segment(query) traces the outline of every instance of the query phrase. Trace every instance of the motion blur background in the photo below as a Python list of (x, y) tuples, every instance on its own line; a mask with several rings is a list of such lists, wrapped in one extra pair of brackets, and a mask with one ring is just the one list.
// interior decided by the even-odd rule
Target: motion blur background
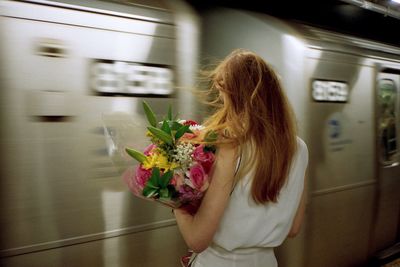
[(300, 1), (202, 1), (154, 0), (150, 1), (48, 0), (14, 1), (0, 0), (0, 7), (0, 238), (0, 266), (179, 266), (179, 259), (187, 250), (168, 208), (133, 197), (121, 180), (121, 171), (134, 163), (122, 152), (125, 145), (143, 149), (147, 144), (144, 136), (146, 121), (141, 104), (145, 99), (162, 119), (170, 103), (182, 118), (202, 120), (206, 111), (194, 94), (200, 69), (210, 66), (237, 48), (249, 49), (261, 55), (279, 74), (297, 117), (300, 137), (308, 144), (310, 155), (308, 175), (308, 199), (305, 223), (299, 236), (285, 242), (276, 252), (281, 267), (393, 266), (399, 257), (400, 223), (400, 168), (399, 163), (400, 109), (400, 4), (388, 0)]

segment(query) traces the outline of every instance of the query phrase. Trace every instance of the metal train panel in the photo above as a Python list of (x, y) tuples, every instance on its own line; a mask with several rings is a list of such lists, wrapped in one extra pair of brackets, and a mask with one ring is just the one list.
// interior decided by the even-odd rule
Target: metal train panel
[[(2, 106), (1, 164), (2, 168), (1, 193), (1, 266), (20, 266), (30, 264), (37, 266), (91, 265), (96, 266), (133, 266), (158, 266), (163, 262), (175, 266), (186, 249), (169, 209), (133, 197), (124, 184), (120, 175), (110, 159), (104, 133), (104, 126), (111, 132), (118, 131), (119, 142), (142, 149), (146, 145), (144, 138), (146, 121), (142, 108), (142, 101), (146, 100), (160, 117), (166, 113), (169, 104), (180, 103), (182, 96), (188, 103), (192, 100), (182, 91), (175, 90), (184, 80), (178, 75), (187, 75), (188, 71), (177, 70), (176, 65), (181, 59), (177, 55), (176, 25), (171, 12), (147, 9), (147, 17), (124, 13), (110, 13), (110, 10), (90, 9), (47, 1), (25, 2), (3, 1), (1, 10)], [(194, 64), (195, 54), (186, 55), (186, 62)], [(187, 64), (186, 69), (193, 69), (192, 65)], [(190, 110), (194, 114), (190, 106), (181, 109)], [(80, 250), (87, 251), (83, 257)]]
[[(146, 122), (141, 107), (142, 100), (147, 100), (159, 116), (163, 116), (169, 103), (173, 103), (182, 114), (201, 120), (203, 114), (191, 91), (176, 88), (193, 88), (201, 48), (201, 61), (206, 65), (224, 57), (235, 48), (247, 48), (259, 54), (277, 70), (296, 114), (300, 135), (309, 146), (310, 162), (308, 173), (309, 197), (304, 228), (297, 238), (288, 240), (276, 251), (281, 267), (354, 266), (364, 263), (377, 251), (399, 241), (400, 173), (399, 158), (400, 114), (400, 52), (399, 48), (324, 31), (316, 28), (286, 22), (266, 15), (229, 9), (214, 9), (198, 15), (185, 4), (171, 0), (171, 8), (121, 4), (104, 1), (53, 1), (37, 0), (33, 1), (2, 1), (0, 21), (1, 119), (1, 227), (0, 262), (2, 266), (166, 266), (175, 266), (186, 248), (169, 210), (135, 198), (128, 192), (109, 156), (112, 151), (105, 141), (104, 126), (111, 136), (136, 147), (144, 147), (143, 136)], [(122, 169), (127, 163), (116, 162)]]
[[(305, 225), (301, 234), (295, 240), (288, 240), (276, 251), (280, 266), (355, 266), (366, 262), (377, 250), (395, 243), (398, 239), (397, 232), (399, 228), (399, 196), (394, 193), (399, 187), (400, 170), (394, 165), (389, 174), (379, 170), (388, 170), (379, 167), (377, 158), (376, 103), (376, 82), (379, 64), (392, 64), (398, 72), (400, 50), (397, 48), (292, 23), (286, 23), (265, 15), (232, 9), (215, 9), (207, 11), (203, 14), (203, 57), (208, 58), (222, 58), (235, 48), (246, 48), (258, 53), (278, 71), (298, 119), (299, 133), (309, 146), (310, 162), (308, 171), (309, 195)], [(398, 155), (397, 149), (394, 154)]]

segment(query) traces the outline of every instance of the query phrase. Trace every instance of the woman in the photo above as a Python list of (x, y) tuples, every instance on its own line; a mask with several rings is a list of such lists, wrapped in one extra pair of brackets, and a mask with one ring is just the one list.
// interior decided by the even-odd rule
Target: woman
[(294, 118), (289, 104), (276, 74), (257, 54), (243, 50), (235, 50), (217, 66), (211, 75), (212, 84), (211, 89), (218, 92), (220, 105), (205, 123), (207, 129), (219, 132), (217, 159), (213, 168), (210, 185), (196, 214), (192, 216), (183, 209), (174, 209), (178, 226), (187, 244), (197, 255), (191, 265), (197, 267), (245, 267), (260, 266), (273, 267), (278, 265), (272, 248), (279, 246), (286, 238), (296, 235), (300, 228), (305, 208), (304, 178), (308, 160), (308, 152), (305, 143), (296, 135)]

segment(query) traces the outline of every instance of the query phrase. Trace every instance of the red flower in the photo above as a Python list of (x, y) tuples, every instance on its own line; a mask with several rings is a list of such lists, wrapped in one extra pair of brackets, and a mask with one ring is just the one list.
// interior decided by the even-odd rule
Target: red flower
[(194, 126), (198, 125), (198, 123), (192, 120), (186, 120), (183, 124), (183, 125), (187, 125)]

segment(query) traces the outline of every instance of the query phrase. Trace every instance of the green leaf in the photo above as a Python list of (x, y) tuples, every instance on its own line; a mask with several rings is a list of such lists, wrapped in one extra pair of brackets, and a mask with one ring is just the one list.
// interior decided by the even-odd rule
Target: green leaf
[(156, 127), (157, 127), (157, 120), (155, 115), (151, 108), (146, 101), (143, 101), (143, 107), (147, 118), (151, 126)]
[(184, 133), (188, 132), (192, 132), (189, 129), (190, 126), (188, 125), (184, 125), (178, 129), (175, 135), (175, 139), (177, 140), (178, 139), (184, 135)]
[(160, 172), (159, 168), (153, 168), (151, 176), (146, 185), (150, 183), (151, 183), (152, 187), (157, 188), (159, 187), (160, 181)]
[(172, 107), (170, 103), (168, 110), (168, 114), (167, 117), (169, 121), (172, 121)]
[(159, 169), (157, 168), (153, 168), (153, 171), (151, 176), (147, 182), (146, 183), (145, 188), (152, 189), (156, 190), (157, 192), (160, 188), (159, 183), (160, 178), (159, 173)]
[(163, 188), (161, 189), (159, 194), (161, 198), (169, 198), (171, 194), (170, 193), (168, 189), (169, 188)]
[(159, 168), (153, 168), (151, 176), (149, 180), (147, 181), (145, 186), (142, 192), (143, 195), (147, 197), (153, 197), (159, 195), (160, 188), (159, 183), (160, 185), (160, 172)]
[(169, 170), (169, 171), (163, 174), (160, 179), (160, 187), (162, 188), (166, 188), (168, 185), (170, 181), (173, 176), (173, 171)]
[(139, 162), (142, 163), (146, 160), (146, 156), (142, 153), (136, 150), (130, 148), (126, 148), (125, 151), (132, 157)]
[(210, 131), (206, 133), (204, 140), (206, 142), (213, 142), (217, 141), (218, 135), (215, 131)]
[(158, 190), (159, 188), (158, 183), (160, 182), (157, 180), (160, 180), (156, 178), (156, 179), (153, 180), (149, 179), (146, 183), (146, 187), (149, 188), (155, 189)]
[(184, 125), (175, 121), (172, 122), (171, 130), (176, 131)]
[(171, 129), (169, 125), (168, 121), (164, 120), (162, 125), (161, 130), (162, 130), (166, 133), (170, 135), (171, 135)]
[(157, 195), (158, 193), (156, 189), (145, 187), (142, 192), (142, 194), (146, 197), (153, 197)]
[(166, 133), (162, 130), (155, 127), (150, 126), (146, 128), (154, 135), (154, 136), (162, 141), (166, 142), (164, 143), (172, 144), (173, 141), (172, 136)]

